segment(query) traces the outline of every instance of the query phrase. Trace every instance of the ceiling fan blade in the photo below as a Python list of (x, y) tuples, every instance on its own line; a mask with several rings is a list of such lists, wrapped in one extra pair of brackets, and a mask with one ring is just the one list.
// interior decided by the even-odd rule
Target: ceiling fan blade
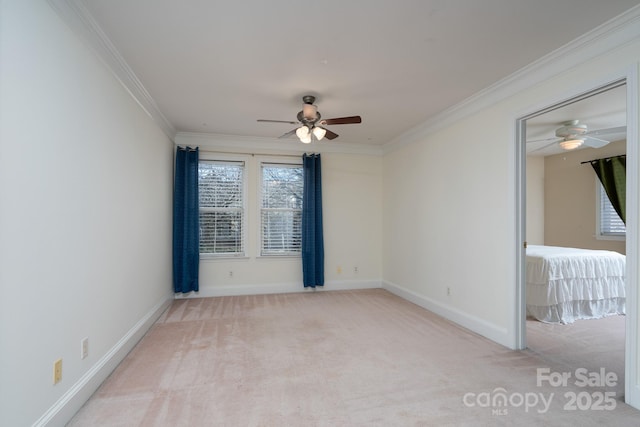
[(601, 129), (590, 131), (585, 134), (585, 136), (600, 136), (612, 134), (626, 134), (626, 126), (619, 126), (621, 127), (617, 127)]
[(326, 133), (324, 137), (327, 139), (332, 140), (338, 137), (339, 135), (335, 133), (330, 130), (326, 129)]
[(594, 148), (600, 148), (605, 146), (611, 142), (606, 140), (605, 140), (586, 135), (583, 136), (584, 140), (584, 145)]
[(362, 121), (361, 117), (359, 116), (351, 116), (349, 117), (335, 118), (322, 120), (322, 123), (327, 125), (346, 124), (352, 124), (361, 123)]
[(258, 119), (257, 122), (261, 122), (278, 123), (297, 124), (299, 123), (295, 121), (288, 121), (274, 120), (262, 119)]
[(562, 138), (555, 137), (551, 137), (549, 138), (538, 139), (532, 140), (527, 140), (526, 142), (527, 144), (532, 143), (542, 142), (549, 141), (557, 141), (561, 139)]
[(288, 132), (287, 132), (279, 137), (279, 139), (286, 138), (296, 133), (297, 128), (296, 128), (292, 130)]

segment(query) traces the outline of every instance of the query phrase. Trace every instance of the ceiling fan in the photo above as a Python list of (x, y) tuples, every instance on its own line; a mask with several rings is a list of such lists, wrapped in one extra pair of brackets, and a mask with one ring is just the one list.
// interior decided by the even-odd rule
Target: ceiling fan
[(314, 137), (318, 141), (326, 137), (327, 139), (332, 140), (338, 137), (339, 135), (324, 127), (328, 125), (349, 124), (356, 124), (362, 121), (360, 116), (354, 116), (326, 119), (321, 119), (321, 115), (318, 111), (316, 105), (314, 105), (315, 97), (311, 95), (305, 95), (303, 98), (303, 108), (297, 115), (297, 121), (288, 121), (261, 119), (256, 120), (259, 122), (284, 123), (299, 125), (302, 125), (282, 135), (278, 138), (285, 138), (295, 134), (304, 143), (310, 143)]
[(587, 124), (582, 124), (577, 120), (571, 120), (561, 123), (561, 127), (555, 130), (555, 137), (528, 141), (526, 143), (553, 141), (530, 152), (540, 151), (557, 143), (563, 150), (572, 150), (578, 148), (583, 145), (594, 148), (599, 148), (603, 147), (611, 142), (610, 140), (600, 139), (612, 135), (626, 132), (626, 126), (617, 127), (588, 131)]

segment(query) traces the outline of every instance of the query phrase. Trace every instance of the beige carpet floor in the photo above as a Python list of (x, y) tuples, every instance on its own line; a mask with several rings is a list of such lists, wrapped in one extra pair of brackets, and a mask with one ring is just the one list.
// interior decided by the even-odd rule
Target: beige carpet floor
[[(574, 342), (558, 343), (549, 332), (558, 326), (528, 322), (529, 351), (512, 351), (453, 324), (417, 306), (380, 289), (176, 300), (68, 425), (73, 426), (492, 426), (639, 426), (640, 412), (623, 403), (623, 377), (620, 364), (623, 348), (616, 337), (624, 337), (624, 331), (609, 334), (608, 341), (596, 344), (591, 337), (594, 333), (586, 320), (562, 327), (561, 333)], [(536, 385), (537, 368), (548, 368), (551, 376), (581, 368), (598, 372), (603, 366), (607, 372), (616, 369), (620, 378), (613, 387), (577, 386), (573, 377), (566, 384), (553, 387), (546, 381)], [(612, 328), (624, 327), (624, 317), (606, 319)], [(597, 401), (604, 392), (613, 393), (615, 399)], [(572, 410), (571, 393), (577, 397)]]

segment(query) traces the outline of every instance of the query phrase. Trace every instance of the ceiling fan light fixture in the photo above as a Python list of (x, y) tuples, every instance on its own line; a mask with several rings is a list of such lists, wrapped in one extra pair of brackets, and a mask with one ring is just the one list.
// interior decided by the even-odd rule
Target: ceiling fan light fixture
[(300, 139), (301, 142), (307, 144), (311, 143), (311, 134), (308, 134), (308, 135)]
[(297, 137), (301, 140), (304, 138), (309, 137), (310, 139), (310, 133), (309, 128), (305, 125), (302, 126), (296, 130), (296, 133)]
[(581, 146), (584, 142), (584, 139), (570, 138), (566, 139), (559, 142), (560, 147), (565, 150), (572, 150), (577, 148)]
[(326, 133), (326, 129), (319, 127), (315, 126), (312, 131), (317, 140), (319, 141), (323, 139)]

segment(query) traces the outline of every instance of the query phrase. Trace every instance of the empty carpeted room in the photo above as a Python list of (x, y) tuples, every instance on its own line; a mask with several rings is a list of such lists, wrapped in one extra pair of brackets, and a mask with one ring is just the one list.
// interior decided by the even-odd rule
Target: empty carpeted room
[[(503, 1), (362, 1), (307, 4), (287, 0), (232, 2), (126, 0), (5, 0), (0, 3), (0, 409), (1, 426), (142, 426), (637, 425), (640, 418), (639, 276), (640, 220), (639, 126), (640, 2), (631, 0)], [(545, 149), (575, 149), (581, 156), (554, 154), (554, 172), (561, 177), (569, 161), (607, 160), (621, 146), (626, 157), (626, 231), (618, 241), (627, 256), (616, 313), (568, 322), (538, 321), (528, 316), (528, 260), (532, 213), (528, 162), (534, 123)], [(623, 108), (545, 123), (544, 114), (613, 88), (623, 93)], [(572, 203), (579, 190), (567, 185), (553, 197)], [(597, 193), (598, 178), (587, 163), (587, 193)], [(544, 159), (535, 171), (542, 187)], [(619, 130), (615, 142), (605, 131)], [(591, 239), (595, 230), (578, 230)]]

